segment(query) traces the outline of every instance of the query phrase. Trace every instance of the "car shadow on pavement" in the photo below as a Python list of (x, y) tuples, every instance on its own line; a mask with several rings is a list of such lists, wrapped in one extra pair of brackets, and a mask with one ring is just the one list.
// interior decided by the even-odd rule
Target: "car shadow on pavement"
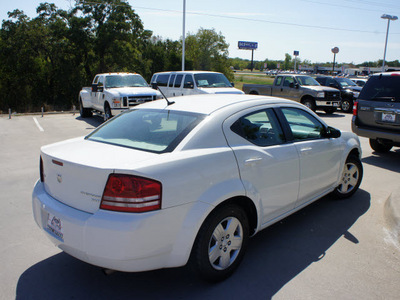
[[(97, 127), (102, 124), (104, 123), (104, 119), (101, 116), (95, 115), (94, 116), (86, 118), (83, 118), (79, 116), (77, 117), (76, 118), (77, 121), (81, 121), (85, 122), (90, 125), (96, 128)], [(92, 128), (87, 128), (90, 129), (94, 129)]]
[[(360, 189), (351, 199), (337, 200), (328, 195), (293, 215), (262, 231), (250, 240), (247, 253), (240, 267), (233, 276), (222, 282), (215, 284), (204, 282), (195, 275), (188, 266), (179, 268), (137, 273), (129, 273), (117, 272), (107, 276), (102, 273), (100, 268), (87, 264), (61, 253), (48, 258), (27, 269), (20, 277), (17, 285), (16, 299), (192, 299), (243, 299), (247, 298), (258, 299), (270, 299), (295, 277), (313, 264), (323, 260), (326, 252), (338, 239), (345, 238), (359, 247), (363, 247), (355, 236), (350, 233), (351, 227), (370, 208), (370, 194)], [(343, 264), (343, 273), (347, 267)]]
[(400, 149), (398, 148), (393, 149), (390, 152), (386, 153), (381, 153), (373, 152), (372, 155), (363, 158), (362, 161), (363, 163), (367, 164), (384, 169), (400, 173)]
[(333, 113), (328, 114), (330, 113), (319, 112), (318, 110), (317, 115), (319, 116), (325, 119), (325, 118), (332, 119), (340, 118), (344, 118), (346, 113), (345, 113), (341, 111), (337, 111)]

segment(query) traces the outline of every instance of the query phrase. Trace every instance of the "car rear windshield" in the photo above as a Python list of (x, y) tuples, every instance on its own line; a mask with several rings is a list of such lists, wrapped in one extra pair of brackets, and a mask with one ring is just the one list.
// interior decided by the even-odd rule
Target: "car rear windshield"
[(363, 88), (360, 94), (359, 99), (365, 100), (382, 101), (393, 101), (400, 102), (400, 76), (372, 76), (367, 83)]
[(204, 119), (204, 115), (185, 112), (179, 112), (167, 110), (158, 110), (136, 109), (121, 114), (112, 119), (87, 136), (86, 139), (140, 150), (157, 153), (171, 152), (194, 127)]

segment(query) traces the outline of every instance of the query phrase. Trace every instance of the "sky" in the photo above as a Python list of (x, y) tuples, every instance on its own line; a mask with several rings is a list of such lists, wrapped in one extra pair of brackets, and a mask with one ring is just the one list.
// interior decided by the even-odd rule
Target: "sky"
[[(258, 49), (254, 51), (254, 60), (284, 60), (286, 52), (293, 56), (295, 50), (300, 52), (298, 58), (316, 63), (333, 62), (332, 48), (339, 47), (339, 52), (336, 56), (336, 62), (359, 64), (366, 61), (376, 61), (383, 58), (388, 21), (380, 18), (384, 14), (394, 15), (400, 17), (400, 1), (394, 0), (268, 0), (127, 0), (142, 21), (145, 29), (153, 31), (154, 35), (175, 40), (181, 39), (183, 31), (183, 3), (186, 2), (185, 32), (195, 34), (200, 28), (213, 29), (224, 36), (229, 46), (229, 57), (238, 57), (251, 60), (251, 50), (238, 50), (238, 41), (258, 42)], [(37, 17), (36, 9), (42, 1), (30, 0), (1, 0), (0, 20), (8, 19), (7, 12), (17, 9), (22, 10), (30, 18)], [(400, 20), (390, 22), (386, 57), (387, 61), (400, 60)], [(76, 4), (74, 0), (48, 0), (59, 8), (67, 10)], [(93, 3), (97, 0), (87, 0)]]

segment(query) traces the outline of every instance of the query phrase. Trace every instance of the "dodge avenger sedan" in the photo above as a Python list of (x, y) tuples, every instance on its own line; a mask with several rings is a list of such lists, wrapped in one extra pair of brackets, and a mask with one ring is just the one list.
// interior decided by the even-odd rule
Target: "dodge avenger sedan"
[(182, 266), (191, 262), (206, 280), (221, 281), (231, 275), (243, 259), (249, 237), (329, 193), (338, 198), (348, 198), (358, 190), (363, 175), (360, 142), (355, 134), (331, 128), (310, 110), (301, 104), (286, 99), (251, 95), (198, 95), (149, 102), (117, 116), (85, 136), (42, 147), (40, 157), (40, 177), (33, 190), (33, 211), (36, 222), (54, 244), (67, 253), (83, 261), (106, 269), (133, 272)]

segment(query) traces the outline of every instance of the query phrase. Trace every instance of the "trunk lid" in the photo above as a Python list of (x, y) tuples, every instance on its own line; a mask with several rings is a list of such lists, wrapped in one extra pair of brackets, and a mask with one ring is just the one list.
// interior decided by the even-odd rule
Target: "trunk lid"
[(109, 174), (123, 170), (130, 170), (141, 165), (146, 161), (155, 157), (157, 154), (86, 140), (83, 137), (42, 147), (41, 152), (41, 156), (43, 161), (44, 183), (45, 189), (47, 193), (57, 200), (71, 207), (90, 213), (96, 212), (99, 208), (103, 193)]

